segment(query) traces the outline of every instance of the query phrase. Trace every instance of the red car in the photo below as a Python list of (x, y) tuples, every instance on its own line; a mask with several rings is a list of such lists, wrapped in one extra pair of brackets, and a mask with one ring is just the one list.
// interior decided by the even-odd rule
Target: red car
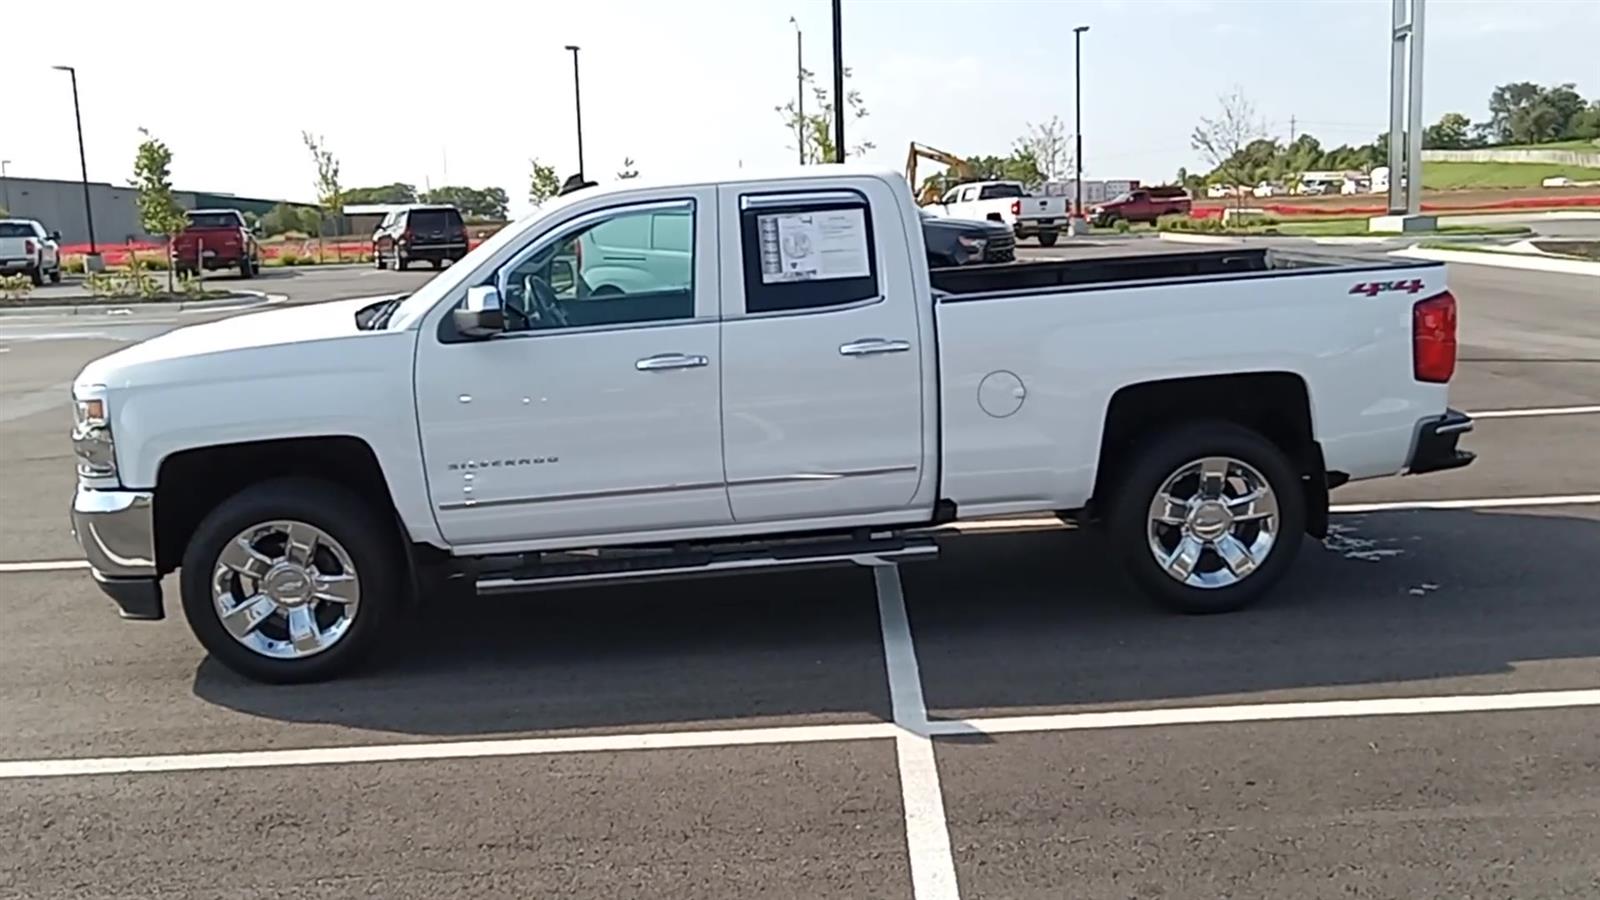
[(1176, 186), (1168, 187), (1136, 188), (1111, 200), (1092, 208), (1092, 224), (1098, 227), (1110, 226), (1119, 221), (1155, 223), (1162, 215), (1188, 215), (1191, 210), (1191, 201), (1186, 191)]
[(177, 272), (192, 274), (204, 269), (237, 268), (241, 278), (249, 278), (258, 273), (261, 265), (261, 252), (259, 244), (239, 211), (232, 209), (199, 209), (188, 212), (188, 225), (173, 239), (172, 262)]

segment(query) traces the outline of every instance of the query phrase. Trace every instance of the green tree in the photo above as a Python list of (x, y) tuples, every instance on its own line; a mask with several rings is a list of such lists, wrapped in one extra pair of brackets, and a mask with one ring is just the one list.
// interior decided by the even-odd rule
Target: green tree
[[(835, 161), (834, 129), (835, 102), (830, 91), (816, 85), (813, 72), (802, 69), (801, 80), (814, 97), (808, 113), (801, 115), (795, 99), (775, 108), (782, 118), (786, 132), (803, 138), (802, 156), (807, 164), (830, 163)], [(868, 113), (859, 91), (848, 88), (845, 93), (844, 113), (848, 120), (857, 121), (866, 117)], [(849, 145), (845, 156), (860, 156), (875, 148), (875, 144), (868, 140)], [(847, 67), (843, 73), (846, 81), (852, 76), (851, 70)]]
[[(343, 191), (340, 180), (340, 162), (328, 148), (323, 136), (315, 136), (307, 131), (302, 131), (302, 139), (313, 160), (316, 171), (315, 187), (319, 204), (325, 217), (330, 212), (335, 216), (340, 215), (343, 205)], [(318, 237), (326, 230), (319, 221)], [(320, 240), (318, 245), (319, 261), (321, 256)]]
[(1600, 100), (1596, 100), (1574, 118), (1571, 133), (1572, 138), (1585, 139), (1591, 139), (1600, 138)]
[(307, 235), (315, 233), (319, 223), (319, 211), (311, 207), (279, 203), (261, 218), (261, 229), (265, 235), (276, 235), (296, 232)]
[(1490, 111), (1489, 134), (1496, 143), (1539, 143), (1576, 137), (1587, 121), (1585, 100), (1577, 93), (1572, 82), (1547, 88), (1531, 82), (1516, 82), (1498, 86), (1492, 91), (1488, 105)]
[(415, 186), (410, 184), (397, 182), (389, 185), (346, 189), (342, 193), (342, 203), (346, 205), (369, 204), (405, 204), (417, 202), (418, 196)]
[(478, 189), (461, 186), (444, 186), (423, 193), (420, 198), (423, 202), (456, 206), (466, 218), (480, 220), (505, 221), (509, 200), (505, 191), (497, 187)]
[(639, 174), (634, 161), (631, 157), (625, 157), (622, 165), (622, 169), (617, 172), (616, 176), (619, 180), (623, 180), (637, 178)]
[[(1254, 144), (1262, 141), (1265, 128), (1257, 114), (1255, 107), (1244, 95), (1240, 88), (1236, 87), (1229, 93), (1219, 97), (1219, 113), (1213, 118), (1203, 116), (1191, 135), (1191, 145), (1213, 166), (1212, 178), (1233, 185), (1244, 185), (1252, 180), (1254, 173), (1245, 150)], [(1242, 206), (1241, 196), (1235, 200)], [(1275, 148), (1275, 142), (1267, 142)]]
[(1043, 181), (1055, 181), (1068, 175), (1071, 154), (1063, 123), (1056, 115), (1046, 122), (1041, 124), (1027, 123), (1027, 133), (1015, 141), (1013, 156), (1024, 155), (1033, 160)]
[(528, 198), (531, 204), (538, 207), (557, 194), (561, 187), (561, 182), (553, 166), (545, 165), (536, 158), (530, 160), (531, 169)]
[(1423, 149), (1462, 149), (1471, 146), (1472, 141), (1471, 130), (1472, 124), (1466, 116), (1459, 113), (1451, 112), (1443, 115), (1438, 122), (1425, 128), (1423, 135)]
[(172, 241), (187, 223), (186, 214), (173, 195), (170, 176), (173, 154), (165, 143), (151, 135), (147, 129), (139, 128), (144, 139), (137, 148), (131, 185), (136, 188), (141, 227), (148, 233), (165, 237), (169, 263), (167, 267), (168, 293), (173, 293)]

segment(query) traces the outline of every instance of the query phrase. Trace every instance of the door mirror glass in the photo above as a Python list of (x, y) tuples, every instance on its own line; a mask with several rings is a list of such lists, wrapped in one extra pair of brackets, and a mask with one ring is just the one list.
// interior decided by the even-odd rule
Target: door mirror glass
[(466, 299), (462, 306), (451, 312), (457, 332), (463, 336), (474, 338), (486, 338), (504, 331), (504, 317), (501, 297), (497, 288), (492, 286), (476, 286), (468, 288)]

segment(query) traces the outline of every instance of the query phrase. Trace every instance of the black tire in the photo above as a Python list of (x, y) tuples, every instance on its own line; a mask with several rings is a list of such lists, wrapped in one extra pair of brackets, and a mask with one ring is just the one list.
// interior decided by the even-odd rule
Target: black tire
[(1046, 247), (1054, 246), (1057, 242), (1058, 238), (1058, 233), (1054, 231), (1043, 231), (1038, 236), (1038, 241), (1041, 246)]
[(35, 287), (42, 286), (45, 282), (44, 270), (42, 266), (29, 271), (29, 277), (31, 282)]
[(408, 267), (409, 263), (402, 254), (398, 247), (394, 251), (394, 268), (399, 271), (405, 271)]
[(434, 259), (430, 261), (433, 270), (438, 271), (442, 269), (443, 263), (442, 259)]
[[(349, 670), (380, 647), (388, 623), (399, 615), (409, 589), (404, 559), (395, 528), (361, 497), (337, 484), (310, 478), (285, 478), (259, 483), (226, 500), (204, 518), (191, 537), (183, 557), (180, 578), (182, 604), (192, 632), (211, 655), (226, 667), (248, 678), (266, 683), (300, 683), (325, 680)], [(278, 659), (256, 653), (233, 638), (220, 621), (211, 593), (211, 575), (222, 547), (250, 525), (277, 519), (294, 519), (326, 531), (346, 549), (361, 579), (360, 606), (343, 638), (323, 651), (297, 659)]]
[(252, 260), (247, 257), (241, 261), (239, 268), (239, 279), (249, 279), (253, 277), (254, 273), (254, 266)]
[(383, 254), (375, 248), (373, 256), (375, 267), (380, 270), (387, 270), (388, 266), (387, 261)]
[[(1128, 467), (1117, 477), (1115, 492), (1105, 504), (1107, 532), (1113, 547), (1133, 581), (1146, 594), (1171, 610), (1189, 614), (1209, 614), (1235, 611), (1255, 601), (1287, 572), (1303, 540), (1306, 520), (1306, 500), (1301, 481), (1291, 460), (1279, 447), (1255, 431), (1228, 422), (1212, 421), (1184, 425), (1143, 438)], [(1255, 568), (1235, 583), (1224, 587), (1196, 587), (1180, 582), (1160, 565), (1150, 545), (1150, 506), (1167, 478), (1184, 466), (1203, 457), (1228, 456), (1252, 466), (1266, 480), (1277, 500), (1278, 532), (1265, 560), (1256, 560)]]
[(63, 275), (62, 270), (59, 263), (56, 267), (52, 269), (49, 275), (49, 279), (52, 284), (57, 284), (61, 283)]

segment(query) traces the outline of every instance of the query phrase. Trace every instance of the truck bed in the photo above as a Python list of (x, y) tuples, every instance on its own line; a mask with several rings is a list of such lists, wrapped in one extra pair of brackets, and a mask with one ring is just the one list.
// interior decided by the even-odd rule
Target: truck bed
[(1354, 257), (1285, 252), (1261, 247), (1244, 247), (1228, 249), (969, 266), (933, 270), (930, 281), (937, 292), (972, 300), (968, 295), (1009, 295), (1047, 289), (1097, 288), (1120, 282), (1163, 282), (1172, 280), (1229, 277), (1298, 269), (1325, 272), (1331, 267), (1366, 268), (1389, 270), (1424, 264), (1382, 261)]

